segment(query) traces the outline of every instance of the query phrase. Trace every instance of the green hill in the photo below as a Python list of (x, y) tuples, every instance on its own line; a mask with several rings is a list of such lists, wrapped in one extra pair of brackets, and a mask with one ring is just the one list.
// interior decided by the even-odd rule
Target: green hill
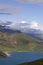
[(40, 59), (32, 62), (30, 62), (19, 64), (17, 65), (43, 65), (43, 59)]
[(5, 50), (9, 51), (7, 50), (14, 51), (25, 51), (23, 52), (28, 51), (43, 51), (43, 41), (37, 39), (32, 37), (29, 35), (28, 35), (21, 33), (17, 33), (13, 34), (9, 33), (4, 33), (0, 32), (0, 49), (3, 50), (7, 51)]

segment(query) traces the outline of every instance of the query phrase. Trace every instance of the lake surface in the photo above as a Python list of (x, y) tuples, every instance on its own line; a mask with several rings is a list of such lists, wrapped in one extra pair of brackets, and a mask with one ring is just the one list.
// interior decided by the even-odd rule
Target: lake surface
[(43, 52), (12, 52), (11, 55), (11, 57), (2, 59), (0, 59), (0, 65), (16, 65), (21, 63), (28, 62), (42, 58), (43, 58)]

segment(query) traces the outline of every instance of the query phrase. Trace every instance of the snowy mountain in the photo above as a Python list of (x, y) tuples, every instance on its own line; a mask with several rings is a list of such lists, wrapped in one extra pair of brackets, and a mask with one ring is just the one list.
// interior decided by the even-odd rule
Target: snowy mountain
[(5, 22), (3, 23), (2, 21), (0, 24), (0, 31), (4, 32), (13, 33), (22, 33), (20, 32), (25, 33), (34, 37), (41, 39), (43, 39), (43, 26), (38, 23), (33, 21), (33, 22), (30, 23), (23, 21), (16, 23), (12, 23), (8, 21), (7, 23)]
[(12, 23), (8, 21), (6, 22), (1, 21), (3, 22), (1, 22), (0, 20), (0, 31), (2, 32), (13, 33), (21, 33), (21, 31), (19, 30), (15, 30), (11, 29), (8, 25), (10, 25)]
[(28, 32), (32, 33), (30, 32), (39, 33), (43, 33), (43, 26), (42, 26), (36, 22), (29, 23), (24, 21), (23, 21), (19, 23), (13, 23), (10, 25), (8, 25), (8, 27), (14, 30), (17, 29), (22, 31), (23, 32), (30, 33)]
[(19, 22), (21, 23), (11, 23), (13, 24), (9, 25), (9, 28), (15, 30), (19, 30), (23, 33), (25, 33), (37, 38), (42, 39), (43, 39), (43, 26), (36, 22), (32, 22), (30, 23), (23, 21)]

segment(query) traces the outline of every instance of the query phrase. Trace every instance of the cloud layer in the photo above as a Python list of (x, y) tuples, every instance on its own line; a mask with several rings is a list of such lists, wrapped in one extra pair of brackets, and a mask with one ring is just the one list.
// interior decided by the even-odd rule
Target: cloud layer
[(6, 13), (2, 12), (4, 13), (0, 12), (0, 15), (13, 15), (11, 13), (5, 12)]
[(23, 3), (43, 3), (43, 0), (16, 0)]
[(10, 4), (0, 3), (0, 14), (5, 15), (14, 15), (18, 12), (18, 8), (16, 6), (8, 5)]
[(43, 26), (38, 23), (39, 22), (33, 21), (31, 23), (25, 22), (27, 21), (22, 21), (18, 23), (10, 22), (11, 21), (4, 22), (6, 21), (0, 21), (0, 25), (5, 26), (5, 28), (11, 29), (14, 30), (20, 30), (22, 32), (29, 33), (33, 32), (36, 33), (40, 33), (38, 34), (43, 33)]
[(3, 10), (12, 10), (12, 11), (16, 9), (16, 6), (8, 5), (10, 4), (0, 3), (0, 9)]
[(43, 31), (43, 26), (38, 23), (37, 21), (33, 21), (30, 23), (29, 23), (25, 21), (21, 21), (20, 23), (12, 23), (11, 25), (7, 25), (12, 29), (16, 29), (25, 30), (26, 31), (28, 29), (34, 29)]
[(11, 25), (13, 23), (10, 21), (1, 21), (0, 19), (0, 25), (5, 26)]

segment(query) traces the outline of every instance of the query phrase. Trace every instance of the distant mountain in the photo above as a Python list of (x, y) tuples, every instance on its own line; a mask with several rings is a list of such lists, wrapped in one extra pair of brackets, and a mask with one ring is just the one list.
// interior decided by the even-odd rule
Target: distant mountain
[(16, 29), (21, 31), (23, 33), (30, 35), (35, 38), (37, 38), (43, 40), (43, 26), (42, 26), (39, 24), (35, 22), (35, 23), (28, 24), (30, 23), (26, 22), (28, 23), (24, 22), (20, 22), (22, 23), (18, 23), (10, 25), (9, 27), (14, 30)]
[(28, 22), (21, 21), (23, 22), (17, 23), (13, 23), (9, 21), (6, 22), (2, 23), (4, 22), (0, 22), (0, 31), (2, 32), (15, 33), (24, 33), (33, 37), (36, 38), (43, 40), (43, 26), (42, 26), (36, 22), (34, 22), (29, 24)]
[(11, 33), (21, 33), (21, 31), (19, 30), (14, 30), (10, 29), (6, 26), (4, 26), (0, 25), (0, 32), (4, 32)]
[(43, 65), (43, 59), (40, 59), (35, 61), (23, 63), (21, 64), (17, 64), (20, 65)]
[[(36, 23), (29, 24), (28, 22), (26, 23), (27, 22), (21, 23), (23, 22), (16, 24), (15, 23), (16, 27), (15, 29), (17, 29), (21, 31), (21, 32), (29, 35), (35, 38), (37, 38), (43, 40), (43, 26), (41, 27), (42, 26)], [(18, 26), (18, 27), (17, 28), (17, 26)]]
[(40, 34), (36, 33), (38, 34), (33, 33), (29, 33), (27, 34), (33, 37), (38, 39), (43, 40), (43, 34)]

